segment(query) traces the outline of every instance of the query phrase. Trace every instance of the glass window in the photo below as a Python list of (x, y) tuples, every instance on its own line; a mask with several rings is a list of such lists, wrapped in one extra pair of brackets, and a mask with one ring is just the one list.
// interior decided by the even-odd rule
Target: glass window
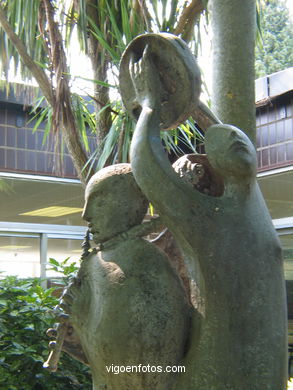
[(286, 158), (285, 154), (286, 148), (285, 144), (282, 144), (277, 146), (277, 159), (278, 163), (284, 162), (285, 160), (285, 156)]
[(39, 241), (39, 237), (23, 237), (15, 235), (11, 237), (0, 236), (0, 270), (2, 276), (13, 275), (23, 278), (30, 277), (40, 277), (40, 264)]
[(264, 126), (260, 128), (261, 136), (261, 147), (268, 146), (269, 142), (268, 133), (268, 127), (266, 126)]
[(276, 147), (272, 147), (269, 149), (270, 159), (270, 165), (273, 165), (277, 163), (277, 149)]
[(286, 280), (293, 280), (293, 234), (287, 234), (285, 235), (281, 235), (280, 237), (283, 249), (284, 261), (285, 276)]
[(12, 127), (13, 128), (8, 128), (7, 131), (7, 146), (12, 147), (16, 147), (16, 129)]
[(293, 142), (286, 144), (286, 160), (288, 161), (292, 161), (293, 159)]
[(292, 139), (293, 135), (293, 131), (292, 118), (290, 118), (284, 121), (285, 135), (285, 139), (288, 140)]
[(269, 164), (269, 154), (268, 149), (265, 149), (261, 151), (262, 159), (262, 167), (270, 165)]

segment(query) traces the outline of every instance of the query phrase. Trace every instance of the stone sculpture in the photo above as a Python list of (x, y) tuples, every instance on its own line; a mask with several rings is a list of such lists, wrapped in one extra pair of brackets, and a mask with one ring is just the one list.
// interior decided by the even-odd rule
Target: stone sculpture
[[(212, 196), (196, 190), (192, 184), (180, 179), (171, 167), (160, 140), (160, 129), (171, 128), (170, 117), (176, 125), (178, 114), (173, 106), (177, 96), (179, 106), (190, 106), (189, 96), (193, 94), (196, 103), (200, 87), (193, 85), (200, 82), (196, 65), (190, 72), (191, 55), (187, 47), (175, 36), (148, 34), (137, 38), (129, 45), (121, 62), (121, 87), (125, 105), (138, 120), (131, 146), (131, 163), (135, 179), (144, 193), (158, 211), (161, 217), (174, 236), (184, 255), (191, 279), (202, 279), (201, 288), (205, 303), (205, 315), (194, 319), (189, 352), (185, 360), (187, 374), (182, 376), (178, 382), (176, 389), (215, 389), (219, 390), (276, 389), (285, 389), (286, 375), (286, 320), (284, 279), (282, 266), (281, 247), (256, 180), (256, 151), (249, 139), (242, 131), (232, 126), (221, 124), (210, 126), (205, 134), (206, 158), (223, 185), (223, 193)], [(181, 61), (179, 68), (188, 69), (183, 77), (190, 81), (189, 90), (182, 93), (180, 83), (174, 82), (172, 90), (166, 87), (166, 81), (179, 79), (167, 62), (177, 52), (177, 61)], [(187, 159), (180, 170), (186, 170)]]
[(185, 292), (181, 282), (164, 254), (153, 245), (139, 236), (145, 230), (139, 228), (147, 208), (147, 203), (133, 177), (129, 164), (118, 164), (101, 170), (90, 179), (86, 189), (83, 217), (87, 222), (94, 241), (99, 246), (84, 256), (77, 276), (64, 292), (60, 305), (61, 309), (68, 315), (68, 322), (78, 336), (85, 359), (81, 359), (90, 366), (93, 378), (93, 386), (94, 390), (109, 389), (127, 390), (131, 389), (142, 390), (146, 389), (169, 390), (174, 382), (174, 374), (147, 372), (135, 372), (117, 375), (106, 369), (112, 366), (163, 366), (180, 364), (185, 352), (190, 323), (190, 309)]
[[(85, 254), (77, 277), (64, 293), (60, 306), (66, 314), (57, 334), (57, 344), (46, 365), (51, 366), (60, 351), (63, 338), (69, 328), (73, 331), (73, 355), (91, 366), (95, 390), (208, 390), (286, 389), (286, 321), (285, 288), (280, 244), (256, 181), (256, 151), (249, 139), (242, 131), (230, 125), (220, 124), (210, 126), (205, 133), (206, 156), (184, 156), (172, 168), (162, 146), (159, 133), (182, 122), (193, 112), (202, 112), (204, 106), (198, 101), (200, 90), (200, 75), (195, 61), (187, 46), (180, 39), (169, 34), (145, 34), (135, 39), (127, 48), (121, 62), (120, 83), (123, 100), (130, 114), (138, 120), (131, 145), (131, 162), (133, 177), (129, 165), (124, 164), (103, 169), (92, 177), (87, 187), (84, 215), (98, 248), (90, 250), (85, 246)], [(174, 236), (184, 258), (188, 274), (182, 271), (185, 288), (164, 254), (141, 237), (152, 230), (153, 225), (141, 224), (146, 208), (146, 202), (142, 192), (158, 211), (161, 219)], [(116, 375), (105, 371), (106, 366), (148, 364), (159, 365), (180, 363), (186, 367), (185, 373), (175, 376), (159, 373)], [(186, 292), (192, 293), (188, 280), (200, 287), (201, 305), (186, 297)], [(215, 117), (209, 111), (206, 123), (216, 121)], [(74, 353), (80, 343), (79, 353)]]

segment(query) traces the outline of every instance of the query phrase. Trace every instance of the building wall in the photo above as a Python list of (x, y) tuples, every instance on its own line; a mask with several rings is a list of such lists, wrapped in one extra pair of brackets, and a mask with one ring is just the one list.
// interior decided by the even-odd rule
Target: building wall
[(266, 105), (258, 107), (256, 111), (257, 127), (257, 139), (258, 161), (258, 171), (270, 170), (271, 169), (288, 166), (293, 164), (293, 95), (292, 91), (286, 94), (268, 101), (266, 101)]
[[(0, 108), (0, 171), (29, 173), (61, 177), (76, 178), (76, 172), (66, 146), (62, 143), (61, 138), (53, 135), (46, 129), (47, 123), (43, 122), (37, 124), (37, 129), (34, 128), (38, 119), (33, 119), (34, 116), (27, 111), (23, 110), (23, 106), (9, 103), (2, 102)], [(90, 149), (95, 151), (95, 139), (92, 135), (88, 137)]]
[[(9, 101), (0, 96), (0, 172), (7, 172), (8, 176), (12, 172), (28, 174), (50, 176), (50, 180), (56, 177), (75, 178), (76, 174), (70, 157), (65, 147), (62, 154), (58, 154), (54, 161), (54, 139), (46, 136), (46, 122), (39, 123), (36, 130), (34, 130), (36, 121), (28, 110), (23, 110), (23, 105), (18, 103), (16, 97)], [(258, 167), (259, 172), (269, 170), (273, 168), (282, 167), (293, 165), (293, 90), (280, 96), (270, 97), (266, 95), (264, 99), (257, 107), (257, 133)], [(58, 241), (52, 241), (54, 237), (43, 232), (49, 225), (43, 225), (43, 231), (35, 231), (33, 226), (29, 227), (29, 237), (23, 233), (21, 225), (13, 234), (8, 230), (9, 223), (3, 222), (3, 225), (0, 230), (0, 253), (3, 267), (5, 258), (8, 264), (16, 261), (18, 256), (23, 258), (26, 251), (36, 275), (40, 273), (39, 252), (40, 238), (42, 234), (47, 234), (49, 248), (57, 248), (63, 257), (66, 253), (74, 258), (79, 251), (79, 243), (82, 239), (84, 229), (78, 229), (78, 237), (66, 237), (69, 222), (63, 222), (64, 233), (58, 233)], [(68, 205), (72, 196), (71, 191), (67, 192), (68, 186), (64, 185), (64, 205)], [(95, 137), (88, 136), (91, 150), (95, 150)], [(35, 248), (35, 258), (30, 254), (31, 248)], [(62, 163), (59, 168), (56, 164), (58, 156)], [(62, 203), (58, 197), (53, 205)], [(70, 243), (73, 248), (71, 252), (66, 245)], [(58, 256), (48, 251), (48, 255), (54, 257)], [(24, 240), (19, 245), (15, 244), (20, 240)], [(82, 207), (82, 200), (80, 204), (72, 205)], [(17, 221), (9, 218), (12, 223)], [(36, 222), (45, 224), (42, 220)], [(37, 193), (42, 192), (39, 187)], [(3, 219), (2, 212), (2, 222), (9, 219)], [(12, 268), (17, 270), (13, 263)], [(57, 192), (61, 190), (54, 187)], [(32, 219), (32, 225), (36, 220)], [(61, 247), (66, 248), (63, 252)], [(57, 242), (63, 245), (56, 245)], [(21, 203), (23, 208), (23, 199)]]

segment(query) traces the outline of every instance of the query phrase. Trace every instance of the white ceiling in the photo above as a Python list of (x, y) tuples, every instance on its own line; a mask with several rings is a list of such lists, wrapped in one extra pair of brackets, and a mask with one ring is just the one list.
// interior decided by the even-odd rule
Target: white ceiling
[(293, 170), (289, 170), (284, 172), (259, 177), (258, 180), (260, 187), (267, 204), (268, 208), (273, 219), (285, 218), (289, 217), (293, 217)]
[[(65, 206), (82, 208), (84, 201), (84, 190), (81, 184), (76, 181), (62, 182), (56, 182), (50, 178), (39, 180), (26, 179), (24, 174), (21, 179), (16, 177), (2, 177), (0, 180), (0, 221), (32, 223), (71, 225), (85, 225), (80, 213), (73, 214), (55, 218), (45, 217), (36, 217), (21, 215), (19, 214), (45, 207), (54, 206)], [(293, 170), (259, 177), (258, 181), (270, 212), (273, 219), (289, 217), (293, 217)]]
[(0, 221), (5, 222), (16, 222), (46, 224), (75, 225), (86, 225), (81, 217), (81, 213), (77, 213), (54, 218), (48, 217), (42, 217), (19, 215), (22, 213), (50, 206), (65, 206), (82, 208), (84, 195), (81, 183), (63, 182), (53, 182), (50, 178), (41, 180), (30, 180), (23, 179), (2, 177), (0, 183)]

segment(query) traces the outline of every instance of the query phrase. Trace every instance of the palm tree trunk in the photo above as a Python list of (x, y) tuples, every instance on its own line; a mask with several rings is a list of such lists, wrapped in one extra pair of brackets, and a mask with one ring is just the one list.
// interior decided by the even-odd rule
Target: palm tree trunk
[[(102, 143), (108, 132), (112, 124), (111, 113), (111, 108), (109, 107), (101, 111), (109, 102), (109, 88), (96, 84), (94, 85), (94, 101), (96, 116), (96, 124), (97, 144), (98, 152), (97, 157), (98, 159), (102, 151)], [(107, 54), (98, 41), (91, 33), (91, 29), (89, 29), (88, 36), (88, 53), (91, 63), (94, 75), (94, 79), (100, 81), (107, 82), (107, 73), (110, 61), (107, 57)], [(86, 7), (87, 15), (90, 15), (92, 22), (101, 28), (100, 24), (99, 13), (96, 11), (100, 8), (97, 0), (88, 0)], [(105, 32), (106, 36), (109, 32)]]
[(85, 184), (91, 174), (84, 168), (87, 161), (86, 154), (81, 144), (70, 100), (70, 91), (66, 74), (68, 73), (67, 70), (66, 59), (63, 47), (61, 35), (54, 20), (54, 11), (50, 1), (44, 1), (49, 29), (51, 45), (53, 66), (55, 69), (57, 84), (56, 91), (54, 91), (53, 85), (44, 72), (33, 60), (28, 54), (25, 47), (8, 22), (2, 8), (0, 6), (0, 23), (8, 36), (11, 40), (23, 61), (37, 81), (48, 103), (53, 107), (54, 115), (55, 129), (62, 127), (62, 135), (73, 161), (74, 166), (81, 181)]
[(52, 88), (50, 83), (45, 73), (34, 61), (28, 54), (26, 49), (24, 45), (17, 35), (13, 30), (6, 18), (5, 13), (0, 5), (0, 23), (3, 29), (15, 47), (22, 59), (22, 60), (31, 72), (37, 81), (47, 101), (51, 105), (53, 105), (54, 98)]

